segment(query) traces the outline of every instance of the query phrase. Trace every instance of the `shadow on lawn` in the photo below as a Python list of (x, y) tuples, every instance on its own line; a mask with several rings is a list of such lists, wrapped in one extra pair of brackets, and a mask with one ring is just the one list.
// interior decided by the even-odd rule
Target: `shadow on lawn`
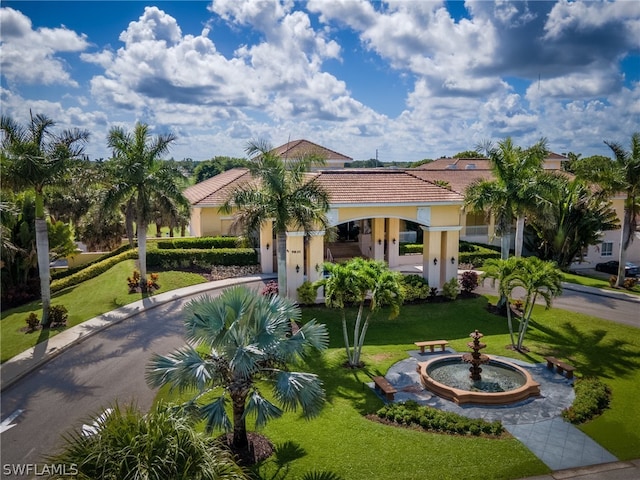
[[(276, 445), (274, 455), (254, 468), (254, 472), (258, 479), (263, 480), (284, 480), (290, 478), (290, 463), (304, 457), (308, 453), (298, 444), (291, 441), (287, 441), (280, 444)], [(342, 477), (328, 470), (308, 472), (302, 476), (300, 480), (342, 480)]]
[(540, 353), (544, 355), (553, 355), (560, 358), (567, 358), (585, 376), (596, 376), (609, 378), (630, 376), (630, 372), (640, 368), (640, 352), (635, 346), (620, 338), (610, 337), (608, 330), (600, 329), (589, 331), (581, 331), (571, 322), (564, 322), (555, 327), (543, 325), (532, 321), (530, 325), (536, 327), (527, 334), (529, 339), (548, 346), (547, 350)]

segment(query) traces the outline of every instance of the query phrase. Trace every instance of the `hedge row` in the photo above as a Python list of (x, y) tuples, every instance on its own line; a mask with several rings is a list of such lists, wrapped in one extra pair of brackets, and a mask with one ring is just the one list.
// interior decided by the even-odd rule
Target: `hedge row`
[(200, 249), (223, 248), (235, 248), (239, 246), (240, 239), (237, 237), (219, 237), (205, 237), (183, 238), (178, 238), (166, 240), (164, 239), (156, 242), (158, 249)]
[(206, 267), (210, 267), (211, 265), (236, 266), (254, 265), (258, 263), (258, 258), (257, 253), (254, 249), (248, 248), (218, 248), (214, 249), (198, 249), (152, 250), (147, 252), (147, 267), (170, 268), (183, 267), (194, 265)]
[(585, 378), (576, 381), (574, 385), (575, 397), (573, 404), (562, 412), (562, 416), (568, 421), (574, 424), (581, 424), (600, 414), (609, 406), (611, 395), (611, 390), (607, 385), (597, 378)]
[(500, 259), (502, 255), (498, 252), (492, 252), (494, 251), (484, 252), (481, 251), (477, 252), (459, 253), (459, 264), (472, 264), (474, 268), (478, 268), (482, 267), (487, 259)]
[(498, 437), (503, 434), (504, 428), (500, 421), (488, 422), (482, 419), (473, 419), (462, 416), (455, 413), (442, 411), (428, 406), (422, 406), (414, 401), (405, 401), (407, 402), (389, 404), (377, 411), (377, 417), (402, 425), (409, 426), (413, 425), (421, 427), (425, 430), (451, 434), (479, 436), (481, 434)]
[(51, 276), (53, 280), (64, 278), (70, 276), (83, 270), (93, 265), (132, 249), (131, 248), (128, 243), (124, 244), (110, 252), (106, 253), (102, 256), (92, 261), (75, 267), (64, 269), (57, 270), (53, 272)]
[(69, 275), (63, 278), (55, 279), (51, 284), (51, 292), (53, 293), (68, 287), (74, 286), (85, 281), (95, 277), (105, 272), (112, 267), (125, 260), (132, 259), (136, 259), (138, 255), (136, 250), (129, 249), (121, 253), (93, 263), (89, 267), (85, 266), (79, 271), (73, 272)]
[[(487, 259), (500, 259), (500, 252), (483, 246), (479, 246), (461, 242), (461, 246), (459, 256), (459, 264), (471, 264), (477, 268), (482, 266)], [(423, 244), (401, 244), (399, 247), (400, 255), (419, 253), (423, 252)]]

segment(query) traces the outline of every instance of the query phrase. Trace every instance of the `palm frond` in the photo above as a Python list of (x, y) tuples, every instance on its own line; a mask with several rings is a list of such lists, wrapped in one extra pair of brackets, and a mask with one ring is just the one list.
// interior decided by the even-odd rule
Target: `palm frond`
[(227, 395), (222, 395), (215, 400), (201, 407), (200, 410), (201, 414), (206, 421), (205, 430), (209, 433), (213, 430), (218, 428), (229, 432), (232, 428), (232, 423), (226, 411), (227, 399)]
[(282, 410), (259, 394), (258, 390), (254, 390), (250, 396), (244, 415), (245, 418), (250, 415), (255, 415), (256, 420), (255, 422), (257, 429), (263, 426), (270, 420), (280, 418), (284, 414)]
[(276, 376), (274, 387), (274, 394), (282, 405), (285, 411), (295, 411), (299, 405), (302, 408), (304, 416), (308, 418), (315, 416), (319, 413), (324, 403), (325, 397), (322, 382), (317, 375), (308, 373), (280, 371)]

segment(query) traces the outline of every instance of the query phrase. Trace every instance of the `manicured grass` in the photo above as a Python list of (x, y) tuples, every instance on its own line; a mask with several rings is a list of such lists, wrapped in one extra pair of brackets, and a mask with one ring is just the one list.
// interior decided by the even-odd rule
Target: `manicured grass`
[[(71, 327), (89, 319), (141, 299), (143, 294), (129, 294), (126, 279), (132, 275), (135, 265), (134, 260), (128, 260), (118, 264), (97, 277), (52, 295), (52, 305), (63, 305), (68, 308), (69, 316), (66, 326)], [(3, 362), (40, 342), (52, 337), (59, 333), (63, 329), (48, 329), (26, 334), (23, 330), (26, 325), (25, 319), (30, 312), (34, 312), (41, 318), (41, 302), (30, 303), (3, 313), (0, 325), (0, 361)], [(202, 276), (191, 273), (175, 271), (159, 272), (159, 288), (155, 294), (207, 281)]]
[(566, 273), (563, 273), (563, 281), (590, 287), (606, 289), (606, 290), (622, 292), (640, 296), (640, 283), (632, 289), (624, 289), (612, 288), (607, 280), (590, 276)]
[[(320, 416), (310, 421), (302, 420), (296, 413), (287, 413), (283, 418), (270, 422), (263, 431), (276, 445), (286, 445), (298, 452), (288, 464), (292, 478), (299, 478), (303, 473), (316, 470), (329, 470), (346, 479), (411, 479), (423, 476), (446, 479), (477, 478), (479, 467), (489, 478), (508, 479), (544, 474), (548, 468), (519, 442), (511, 438), (497, 440), (433, 434), (387, 426), (367, 420), (364, 415), (375, 412), (383, 403), (365, 384), (371, 375), (383, 374), (396, 362), (407, 357), (407, 350), (414, 349), (413, 341), (441, 338), (449, 340), (452, 347), (459, 351), (467, 351), (468, 334), (477, 328), (485, 334), (486, 353), (510, 356), (531, 362), (541, 362), (543, 356), (552, 353), (576, 365), (578, 375), (600, 376), (613, 390), (612, 407), (596, 420), (580, 428), (619, 458), (625, 460), (640, 456), (640, 362), (640, 330), (563, 310), (537, 308), (525, 343), (531, 350), (526, 356), (506, 349), (509, 341), (506, 319), (492, 315), (486, 310), (487, 297), (450, 303), (404, 306), (399, 319), (388, 321), (380, 314), (370, 325), (363, 354), (366, 368), (357, 372), (342, 368), (345, 358), (338, 312), (320, 307), (303, 308), (304, 320), (315, 318), (329, 327), (331, 347), (324, 355), (309, 360), (301, 368), (318, 374), (324, 380), (328, 403)], [(261, 467), (264, 479), (278, 468), (274, 460)], [(178, 399), (164, 388), (157, 398)], [(183, 394), (180, 398), (189, 398), (189, 393)]]

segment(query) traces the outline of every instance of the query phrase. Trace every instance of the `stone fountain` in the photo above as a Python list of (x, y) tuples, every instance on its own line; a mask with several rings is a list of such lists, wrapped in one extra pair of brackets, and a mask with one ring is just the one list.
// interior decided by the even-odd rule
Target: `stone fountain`
[(417, 369), (420, 375), (421, 382), (425, 388), (442, 397), (460, 404), (470, 403), (503, 405), (526, 400), (527, 398), (540, 395), (539, 383), (535, 382), (529, 372), (513, 363), (500, 359), (493, 358), (479, 352), (487, 346), (480, 341), (484, 334), (476, 330), (469, 335), (473, 340), (467, 344), (473, 352), (451, 355), (438, 356), (429, 361), (418, 363)]

